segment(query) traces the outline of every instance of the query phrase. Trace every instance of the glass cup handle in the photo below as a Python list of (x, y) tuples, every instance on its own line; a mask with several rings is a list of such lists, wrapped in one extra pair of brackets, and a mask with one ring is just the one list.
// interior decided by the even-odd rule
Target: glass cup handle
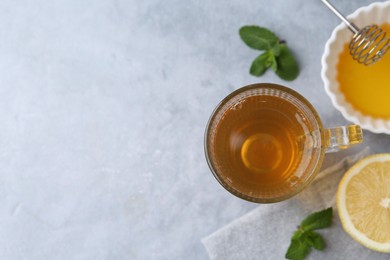
[(339, 150), (348, 148), (353, 145), (361, 143), (363, 139), (363, 135), (362, 130), (359, 125), (347, 125), (349, 126), (344, 126), (326, 129), (325, 129), (324, 133), (325, 137), (325, 153), (340, 151)]

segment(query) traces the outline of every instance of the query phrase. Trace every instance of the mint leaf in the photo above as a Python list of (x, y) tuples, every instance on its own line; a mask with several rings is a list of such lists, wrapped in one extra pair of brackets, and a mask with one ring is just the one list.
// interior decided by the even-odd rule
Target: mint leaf
[(278, 39), (274, 33), (269, 30), (268, 29), (257, 26), (243, 26), (239, 31), (240, 36), (241, 38), (249, 47), (260, 50), (267, 50), (271, 48), (276, 42), (277, 44)]
[(259, 76), (263, 75), (266, 70), (267, 70), (269, 66), (267, 63), (267, 62), (269, 58), (269, 54), (268, 52), (264, 52), (255, 59), (252, 64), (250, 70), (250, 74), (251, 74), (255, 76)]
[(310, 215), (302, 221), (300, 226), (303, 230), (307, 231), (308, 230), (313, 230), (325, 228), (331, 226), (333, 211), (331, 207), (324, 210), (317, 212), (314, 213)]
[(287, 259), (296, 260), (302, 260), (310, 253), (311, 249), (311, 247), (307, 241), (303, 239), (295, 239), (297, 240), (292, 240), (290, 245), (287, 251), (285, 256)]
[(307, 231), (307, 240), (310, 246), (311, 246), (318, 250), (322, 251), (325, 247), (325, 243), (322, 237), (317, 233), (313, 231)]
[(293, 55), (285, 44), (280, 44), (280, 52), (279, 56), (275, 57), (278, 65), (276, 72), (277, 75), (281, 78), (287, 81), (291, 81), (295, 79), (298, 75), (299, 73), (299, 68), (294, 56)]
[(301, 224), (295, 232), (291, 238), (291, 242), (285, 256), (287, 259), (300, 260), (304, 259), (310, 252), (312, 247), (318, 250), (322, 251), (325, 247), (325, 242), (321, 236), (321, 235), (312, 230), (328, 227), (331, 223), (332, 216), (333, 212), (331, 207), (324, 210), (317, 212), (311, 214), (303, 220)]
[(296, 230), (298, 231), (295, 231), (291, 239), (292, 240), (297, 240), (301, 238), (303, 234), (304, 233), (300, 230)]
[(281, 48), (279, 43), (276, 43), (275, 46), (274, 44), (270, 50), (272, 54), (273, 52), (274, 56), (279, 56), (280, 54), (280, 50)]
[(274, 72), (276, 72), (278, 68), (278, 64), (277, 63), (276, 58), (273, 54), (272, 56), (272, 62), (271, 67)]

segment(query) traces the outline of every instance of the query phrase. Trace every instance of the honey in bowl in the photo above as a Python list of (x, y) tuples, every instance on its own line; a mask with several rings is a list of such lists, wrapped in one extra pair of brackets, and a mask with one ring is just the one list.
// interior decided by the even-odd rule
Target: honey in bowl
[[(360, 64), (353, 59), (349, 52), (349, 45), (346, 43), (339, 57), (339, 61), (337, 67), (337, 80), (339, 84), (340, 90), (343, 93), (346, 100), (355, 109), (359, 111), (364, 115), (370, 116), (376, 118), (390, 119), (390, 53), (385, 54), (377, 63), (367, 66)], [(390, 24), (384, 24), (379, 26), (390, 36)]]

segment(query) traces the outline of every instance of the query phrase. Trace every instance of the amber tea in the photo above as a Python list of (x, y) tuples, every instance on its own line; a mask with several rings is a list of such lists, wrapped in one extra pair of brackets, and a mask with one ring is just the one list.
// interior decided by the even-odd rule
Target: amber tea
[(236, 91), (223, 100), (214, 112), (209, 122), (206, 134), (206, 155), (209, 165), (218, 181), (228, 190), (239, 197), (256, 202), (272, 202), (284, 199), (301, 190), (313, 177), (313, 173), (318, 170), (323, 158), (324, 136), (322, 132), (322, 124), (316, 112), (309, 102), (293, 90), (275, 84), (255, 84)]
[(223, 119), (216, 128), (215, 139), (215, 150), (221, 163), (229, 166), (229, 172), (225, 174), (243, 185), (277, 185), (284, 182), (290, 178), (301, 159), (303, 152), (299, 150), (298, 143), (299, 139), (304, 138), (305, 134), (304, 129), (295, 118), (298, 112), (296, 107), (278, 97), (271, 96), (257, 97), (247, 97), (240, 101), (239, 105), (232, 108), (226, 111)]

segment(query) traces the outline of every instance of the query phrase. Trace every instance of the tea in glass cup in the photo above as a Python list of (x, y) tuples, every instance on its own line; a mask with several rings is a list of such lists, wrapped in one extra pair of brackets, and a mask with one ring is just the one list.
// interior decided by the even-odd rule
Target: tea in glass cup
[(221, 185), (233, 194), (239, 197), (253, 202), (268, 203), (280, 201), (288, 198), (299, 192), (313, 179), (320, 168), (325, 152), (346, 148), (354, 144), (362, 142), (362, 132), (359, 126), (355, 125), (330, 129), (324, 129), (321, 121), (315, 109), (306, 99), (293, 90), (283, 86), (267, 83), (261, 83), (244, 87), (235, 91), (229, 95), (217, 106), (208, 123), (205, 136), (205, 148), (206, 158), (212, 172)]

